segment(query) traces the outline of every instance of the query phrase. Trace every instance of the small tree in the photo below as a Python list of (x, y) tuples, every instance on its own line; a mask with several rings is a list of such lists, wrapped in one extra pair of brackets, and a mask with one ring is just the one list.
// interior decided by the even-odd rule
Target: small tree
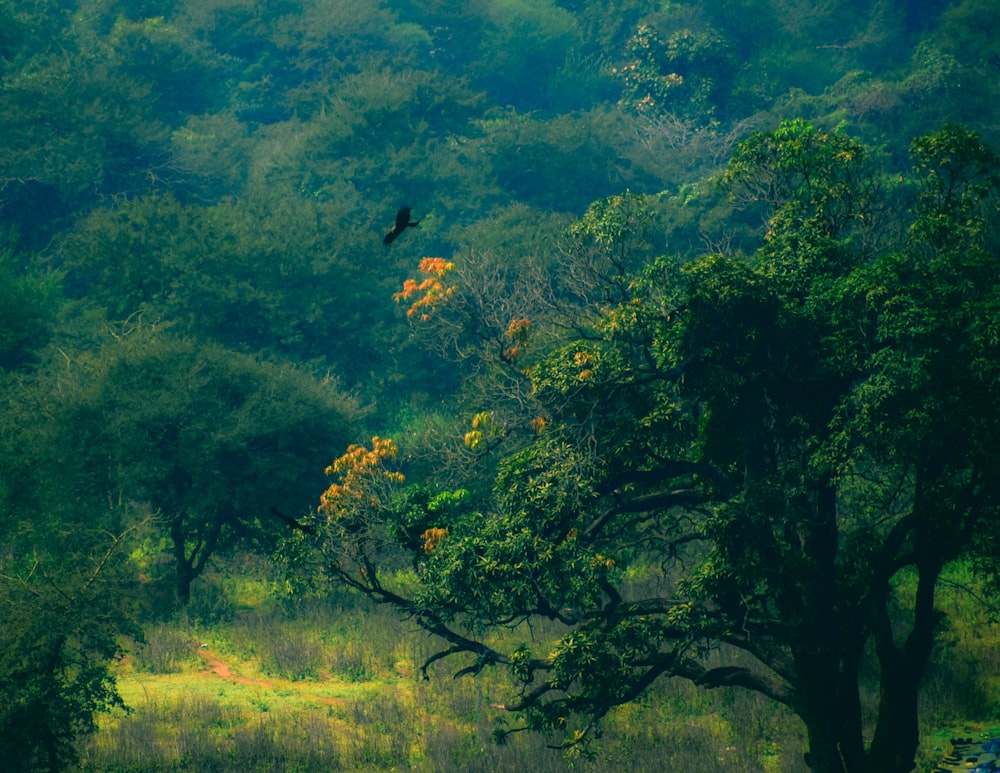
[(95, 730), (94, 714), (125, 707), (116, 689), (112, 660), (120, 654), (122, 634), (139, 635), (129, 615), (129, 584), (125, 567), (129, 542), (127, 533), (118, 536), (79, 531), (67, 536), (43, 535), (47, 530), (36, 526), (31, 533), (7, 534), (0, 553), (0, 685), (0, 751), (5, 769), (15, 773), (57, 773), (76, 761), (76, 739)]

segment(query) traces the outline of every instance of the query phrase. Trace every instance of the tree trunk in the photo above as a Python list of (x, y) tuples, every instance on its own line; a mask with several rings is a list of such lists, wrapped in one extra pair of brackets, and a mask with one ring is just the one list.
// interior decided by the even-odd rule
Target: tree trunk
[(853, 657), (841, 665), (834, 654), (827, 652), (796, 657), (800, 676), (798, 688), (799, 702), (795, 709), (807, 726), (809, 750), (805, 760), (813, 773), (871, 773), (863, 743), (857, 681), (857, 661)]
[(185, 567), (178, 565), (177, 569), (176, 586), (176, 595), (178, 603), (182, 606), (186, 606), (190, 602), (191, 586), (192, 582), (196, 579), (196, 575)]
[(833, 716), (824, 717), (818, 717), (808, 723), (808, 735), (809, 751), (805, 756), (806, 763), (813, 773), (843, 773), (847, 771), (846, 762), (842, 757), (840, 744), (836, 736), (835, 727), (828, 723), (836, 721)]
[(216, 548), (224, 522), (220, 518), (208, 524), (207, 533), (204, 537), (198, 538), (188, 553), (188, 541), (183, 518), (177, 516), (171, 524), (171, 535), (176, 566), (176, 589), (178, 602), (184, 607), (189, 603), (191, 584), (203, 572), (208, 560)]
[(191, 585), (201, 571), (187, 555), (185, 535), (182, 519), (176, 518), (171, 525), (171, 535), (176, 568), (176, 593), (177, 601), (182, 607), (187, 605), (190, 600)]
[(933, 648), (934, 634), (942, 616), (934, 607), (934, 595), (942, 564), (936, 557), (918, 563), (918, 581), (912, 628), (903, 645), (896, 647), (886, 600), (882, 600), (876, 611), (875, 632), (876, 651), (879, 659), (881, 673), (879, 714), (870, 754), (874, 770), (887, 773), (909, 773), (913, 768), (919, 741), (919, 686)]
[[(60, 764), (59, 741), (53, 726), (55, 720), (48, 710), (48, 705), (41, 706), (42, 722), (41, 733), (43, 752), (49, 766), (44, 769), (52, 773), (58, 773), (64, 766)], [(60, 634), (53, 643), (51, 648), (46, 666), (46, 674), (53, 683), (57, 680), (56, 673), (59, 668), (63, 649), (66, 642), (66, 636)], [(60, 729), (64, 729), (61, 725)]]
[(863, 637), (853, 637), (848, 633), (857, 629), (859, 611), (838, 610), (836, 558), (839, 538), (836, 515), (836, 490), (827, 478), (818, 486), (815, 507), (806, 523), (799, 526), (803, 549), (815, 567), (803, 589), (803, 609), (810, 617), (798, 637), (801, 646), (795, 657), (799, 703), (797, 710), (807, 726), (809, 743), (808, 766), (816, 773), (870, 773), (863, 739), (858, 677), (863, 649)]
[(918, 718), (918, 701), (919, 677), (911, 673), (903, 657), (891, 664), (882, 663), (881, 694), (877, 727), (870, 753), (873, 769), (887, 773), (908, 773), (912, 771), (919, 741)]

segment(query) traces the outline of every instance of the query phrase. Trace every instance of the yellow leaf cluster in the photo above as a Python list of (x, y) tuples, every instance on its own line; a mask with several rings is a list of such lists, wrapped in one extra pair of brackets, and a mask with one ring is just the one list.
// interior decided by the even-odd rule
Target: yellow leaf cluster
[(431, 554), (436, 548), (449, 534), (449, 529), (433, 527), (424, 531), (421, 535), (423, 542), (423, 549), (426, 554)]
[(586, 351), (577, 351), (573, 357), (574, 365), (582, 369), (577, 374), (578, 381), (586, 381), (590, 379), (594, 376), (594, 372), (593, 367), (597, 364), (597, 359), (594, 354)]

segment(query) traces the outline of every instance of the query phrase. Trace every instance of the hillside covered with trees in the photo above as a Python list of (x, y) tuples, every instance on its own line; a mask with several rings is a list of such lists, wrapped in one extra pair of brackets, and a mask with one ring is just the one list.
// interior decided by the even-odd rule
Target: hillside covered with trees
[[(669, 717), (719, 713), (706, 691), (726, 702), (712, 770), (910, 773), (935, 727), (1000, 723), (996, 668), (964, 636), (994, 642), (1000, 488), (1000, 8), (989, 0), (674, 1), (196, 0), (0, 0), (0, 754), (12, 771), (101, 770), (516, 769), (525, 755), (589, 769), (662, 769), (685, 744)], [(259, 724), (268, 755), (240, 758), (235, 735), (224, 757), (201, 768), (195, 756), (124, 762), (129, 717), (169, 717), (179, 704), (134, 705), (129, 669), (194, 669), (193, 637), (228, 641), (229, 656), (282, 659), (254, 620), (268, 620), (316, 645), (249, 686), (310, 680), (343, 735), (365, 750), (378, 721), (363, 708), (449, 680), (427, 726), (359, 759), (316, 740), (306, 762), (277, 725)], [(317, 690), (340, 667), (355, 681), (389, 680), (344, 720)], [(927, 703), (927, 685), (952, 678), (967, 704)], [(943, 665), (948, 648), (965, 653), (966, 671)], [(410, 207), (415, 227), (394, 226), (399, 208)], [(366, 639), (383, 652), (345, 658)], [(180, 660), (155, 656), (164, 641)]]

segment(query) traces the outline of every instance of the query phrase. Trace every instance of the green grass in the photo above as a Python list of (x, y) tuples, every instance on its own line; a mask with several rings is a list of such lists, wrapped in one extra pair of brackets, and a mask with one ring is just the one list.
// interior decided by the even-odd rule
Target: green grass
[[(435, 665), (430, 681), (419, 679), (419, 666), (434, 650), (435, 642), (384, 608), (373, 608), (353, 596), (289, 602), (278, 599), (256, 566), (240, 576), (212, 578), (200, 614), (147, 627), (145, 644), (135, 645), (118, 667), (118, 688), (132, 712), (101, 717), (99, 731), (82, 744), (83, 773), (100, 773), (342, 771), (603, 771), (713, 773), (803, 773), (804, 729), (793, 715), (758, 695), (737, 690), (702, 691), (682, 681), (659, 681), (644, 701), (622, 708), (608, 716), (591, 758), (569, 758), (545, 745), (561, 739), (518, 733), (503, 747), (490, 740), (496, 721), (505, 713), (492, 707), (512, 694), (502, 672), (488, 671), (478, 678), (453, 679), (448, 661)], [(942, 593), (942, 603), (954, 611), (925, 684), (922, 712), (924, 724), (919, 770), (931, 770), (950, 737), (1000, 734), (1000, 647), (980, 605), (957, 586)], [(212, 667), (221, 660), (231, 673), (221, 677)], [(552, 633), (536, 626), (535, 635), (543, 639)]]
[(948, 617), (940, 631), (932, 662), (923, 683), (921, 697), (922, 741), (918, 756), (918, 769), (930, 771), (941, 758), (951, 738), (969, 738), (980, 739), (1000, 737), (1000, 630), (995, 623), (998, 610), (988, 605), (971, 570), (966, 566), (951, 567), (943, 576), (937, 598), (937, 606), (948, 611)]

